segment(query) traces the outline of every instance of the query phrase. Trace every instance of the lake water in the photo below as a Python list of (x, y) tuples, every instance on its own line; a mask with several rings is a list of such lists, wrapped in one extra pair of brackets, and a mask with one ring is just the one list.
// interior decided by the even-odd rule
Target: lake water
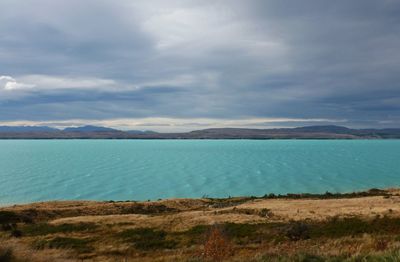
[(269, 193), (297, 193), (301, 192), (322, 193), (326, 191), (335, 192), (344, 192), (374, 188), (396, 187), (400, 185), (400, 140), (0, 140), (0, 204), (7, 204), (49, 200), (80, 199), (105, 200), (140, 200), (181, 197), (221, 197), (251, 195), (259, 196)]

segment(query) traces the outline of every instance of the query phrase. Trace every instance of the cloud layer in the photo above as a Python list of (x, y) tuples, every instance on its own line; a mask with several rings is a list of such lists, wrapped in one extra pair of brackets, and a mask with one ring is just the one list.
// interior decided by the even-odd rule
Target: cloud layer
[[(244, 122), (254, 119), (313, 119), (323, 119), (357, 127), (387, 127), (400, 126), (400, 53), (396, 51), (400, 45), (400, 2), (392, 0), (360, 0), (327, 2), (318, 0), (293, 1), (271, 0), (230, 1), (128, 0), (111, 1), (99, 0), (80, 1), (76, 0), (62, 1), (40, 0), (36, 1), (5, 0), (0, 3), (0, 122), (31, 121), (44, 122), (70, 121), (74, 119), (111, 122), (117, 119), (167, 119), (202, 125), (200, 119)], [(295, 126), (305, 122), (288, 121)]]

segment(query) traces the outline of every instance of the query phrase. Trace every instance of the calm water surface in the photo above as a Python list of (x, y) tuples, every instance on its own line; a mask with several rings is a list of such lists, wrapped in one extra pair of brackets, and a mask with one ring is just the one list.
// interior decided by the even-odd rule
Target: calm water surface
[(343, 192), (368, 189), (374, 187), (391, 187), (400, 185), (400, 140), (0, 140), (0, 204), (7, 204), (49, 200), (75, 199), (112, 200), (140, 200), (179, 197), (201, 197), (205, 195), (212, 197), (222, 197), (244, 195), (262, 195), (266, 193), (291, 193), (302, 192), (321, 193), (326, 191)]

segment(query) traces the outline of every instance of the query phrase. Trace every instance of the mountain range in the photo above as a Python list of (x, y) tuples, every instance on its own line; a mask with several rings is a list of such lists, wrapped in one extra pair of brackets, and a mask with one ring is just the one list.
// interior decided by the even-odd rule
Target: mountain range
[(123, 131), (106, 127), (86, 125), (79, 127), (69, 127), (62, 130), (46, 126), (0, 126), (0, 139), (400, 139), (400, 128), (384, 129), (353, 129), (341, 126), (330, 125), (326, 126), (310, 126), (291, 128), (263, 129), (233, 128), (215, 128), (199, 130), (183, 133), (159, 133), (152, 131), (143, 131), (137, 130)]

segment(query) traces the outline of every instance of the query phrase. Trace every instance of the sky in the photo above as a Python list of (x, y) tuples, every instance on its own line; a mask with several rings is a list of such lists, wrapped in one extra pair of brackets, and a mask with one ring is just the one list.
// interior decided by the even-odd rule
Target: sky
[(60, 127), (90, 124), (107, 126), (125, 130), (132, 129), (175, 132), (216, 127), (234, 127), (265, 128), (331, 124), (359, 128), (375, 128), (400, 127), (400, 1), (396, 0), (290, 0), (134, 0), (0, 0), (0, 125), (45, 125)]

